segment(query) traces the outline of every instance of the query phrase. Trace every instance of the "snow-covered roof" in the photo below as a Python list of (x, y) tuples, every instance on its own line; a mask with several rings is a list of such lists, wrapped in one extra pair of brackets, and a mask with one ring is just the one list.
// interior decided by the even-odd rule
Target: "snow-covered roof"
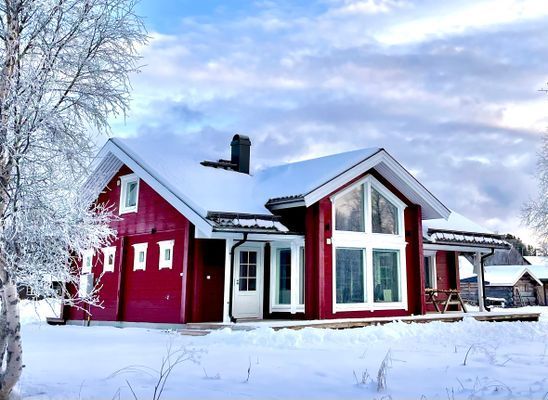
[[(491, 286), (514, 286), (524, 274), (528, 274), (540, 285), (542, 285), (540, 279), (530, 266), (516, 265), (498, 265), (494, 266), (484, 266), (484, 276), (486, 285)], [(461, 280), (469, 280), (477, 275), (473, 273), (466, 277), (461, 276)], [(460, 270), (462, 273), (462, 267), (466, 267), (465, 263), (461, 264), (461, 257), (459, 257)]]
[(434, 244), (455, 245), (461, 245), (477, 247), (498, 248), (508, 248), (509, 244), (498, 236), (494, 234), (489, 230), (463, 216), (452, 210), (448, 220), (440, 219), (427, 220), (423, 221), (423, 235), (425, 242)]
[(485, 233), (489, 234), (493, 233), (488, 229), (478, 224), (459, 213), (452, 210), (448, 219), (435, 219), (427, 220), (423, 222), (423, 229), (442, 230), (463, 232), (478, 233)]
[(424, 218), (441, 218), (449, 216), (449, 210), (383, 149), (371, 148), (357, 150), (309, 160), (260, 169), (249, 175), (219, 168), (206, 167), (200, 164), (201, 159), (183, 151), (184, 142), (168, 143), (164, 146), (151, 145), (150, 141), (139, 138), (120, 139), (112, 138), (105, 145), (98, 156), (94, 174), (88, 179), (85, 189), (96, 196), (120, 168), (120, 161), (125, 164), (184, 215), (204, 233), (210, 232), (216, 227), (208, 217), (208, 213), (219, 212), (250, 214), (257, 216), (272, 216), (271, 212), (265, 205), (270, 200), (284, 198), (298, 199), (308, 206), (366, 170), (375, 169), (413, 202), (422, 206)]
[(534, 265), (547, 265), (548, 267), (548, 256), (524, 256), (525, 259), (529, 264)]

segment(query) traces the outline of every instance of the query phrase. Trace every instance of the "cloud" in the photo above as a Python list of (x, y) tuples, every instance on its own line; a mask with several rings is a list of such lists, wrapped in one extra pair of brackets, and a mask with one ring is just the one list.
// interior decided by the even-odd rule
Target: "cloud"
[[(294, 7), (294, 2), (258, 2), (251, 8), (236, 15), (184, 16), (177, 31), (152, 33), (153, 38), (143, 54), (146, 67), (132, 80), (135, 88), (132, 114), (126, 125), (114, 125), (124, 135), (182, 135), (204, 150), (204, 158), (226, 157), (230, 136), (237, 132), (251, 135), (253, 143), (253, 163), (257, 167), (369, 146), (384, 147), (409, 169), (447, 205), (497, 231), (524, 231), (517, 224), (521, 204), (536, 190), (533, 176), (536, 147), (546, 124), (545, 99), (538, 91), (547, 79), (548, 29), (548, 7), (533, 1), (505, 3), (514, 14), (504, 10), (488, 12), (494, 6), (492, 1), (464, 1), (448, 6), (446, 2), (422, 1), (414, 2), (328, 0)], [(472, 18), (469, 14), (480, 11), (482, 15)]]

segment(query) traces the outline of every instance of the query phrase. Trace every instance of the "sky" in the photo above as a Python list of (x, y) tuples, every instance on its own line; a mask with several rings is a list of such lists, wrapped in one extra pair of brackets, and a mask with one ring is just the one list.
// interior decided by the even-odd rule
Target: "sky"
[(252, 165), (256, 168), (366, 147), (384, 147), (446, 205), (494, 231), (513, 233), (532, 243), (533, 235), (520, 223), (520, 209), (527, 200), (536, 194), (535, 169), (540, 140), (548, 125), (548, 96), (540, 90), (548, 80), (548, 2), (544, 0), (469, 0), (450, 1), (428, 0), (315, 0), (284, 1), (142, 0), (137, 11), (144, 17), (150, 40), (141, 50), (143, 65), (140, 73), (132, 77), (133, 88), (131, 110), (126, 120), (112, 120), (114, 136), (148, 136), (152, 145), (163, 146), (173, 135), (188, 139), (188, 152), (203, 154), (208, 160), (229, 156), (229, 140), (236, 132), (252, 137)]

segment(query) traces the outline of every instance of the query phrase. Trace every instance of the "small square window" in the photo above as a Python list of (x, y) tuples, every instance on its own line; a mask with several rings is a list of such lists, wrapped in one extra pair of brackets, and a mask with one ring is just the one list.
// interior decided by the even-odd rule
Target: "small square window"
[(159, 248), (159, 269), (165, 269), (163, 268), (171, 269), (173, 262), (173, 254), (174, 240), (167, 240), (158, 242)]
[(114, 271), (116, 247), (112, 246), (112, 247), (103, 248), (102, 250), (104, 255), (103, 262), (103, 272), (112, 272)]
[(87, 250), (83, 252), (82, 257), (82, 268), (81, 273), (84, 274), (90, 273), (92, 272), (93, 258), (93, 250)]
[(132, 212), (137, 212), (138, 202), (139, 183), (139, 179), (136, 174), (131, 174), (120, 177), (121, 186), (120, 203), (120, 214)]
[(146, 269), (146, 259), (147, 253), (148, 243), (139, 243), (133, 245), (134, 249), (134, 261), (133, 270), (136, 271), (140, 270), (145, 271)]

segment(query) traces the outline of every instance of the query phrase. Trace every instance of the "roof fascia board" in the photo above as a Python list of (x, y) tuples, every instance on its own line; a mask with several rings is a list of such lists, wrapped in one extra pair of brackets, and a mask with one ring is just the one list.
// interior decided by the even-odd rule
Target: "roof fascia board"
[(376, 153), (313, 190), (308, 193), (304, 196), (305, 205), (308, 207), (323, 198), (329, 195), (348, 182), (383, 162), (408, 186), (420, 196), (430, 206), (438, 213), (440, 218), (448, 219), (451, 211), (446, 207), (409, 173), (408, 171), (383, 149)]
[[(270, 234), (252, 233), (248, 233), (247, 237), (249, 241), (276, 241), (278, 242), (285, 241), (304, 240), (304, 235), (288, 234)], [(241, 232), (235, 232), (215, 231), (208, 235), (196, 228), (194, 238), (197, 239), (230, 239), (239, 240), (243, 239), (244, 234)]]
[(267, 203), (268, 209), (273, 210), (278, 210), (282, 209), (293, 208), (302, 206), (306, 206), (305, 200), (303, 199), (297, 199), (297, 200), (275, 203)]
[(424, 243), (423, 246), (424, 250), (431, 250), (436, 251), (440, 250), (447, 251), (455, 251), (469, 253), (490, 253), (492, 248), (482, 247), (476, 247), (457, 245), (438, 244)]
[(183, 215), (201, 231), (207, 235), (211, 235), (213, 229), (210, 223), (176, 194), (169, 186), (150, 173), (145, 163), (133, 154), (131, 154), (128, 150), (123, 148), (117, 143), (110, 141), (108, 142), (112, 145), (107, 150), (116, 156), (136, 174), (142, 179)]

